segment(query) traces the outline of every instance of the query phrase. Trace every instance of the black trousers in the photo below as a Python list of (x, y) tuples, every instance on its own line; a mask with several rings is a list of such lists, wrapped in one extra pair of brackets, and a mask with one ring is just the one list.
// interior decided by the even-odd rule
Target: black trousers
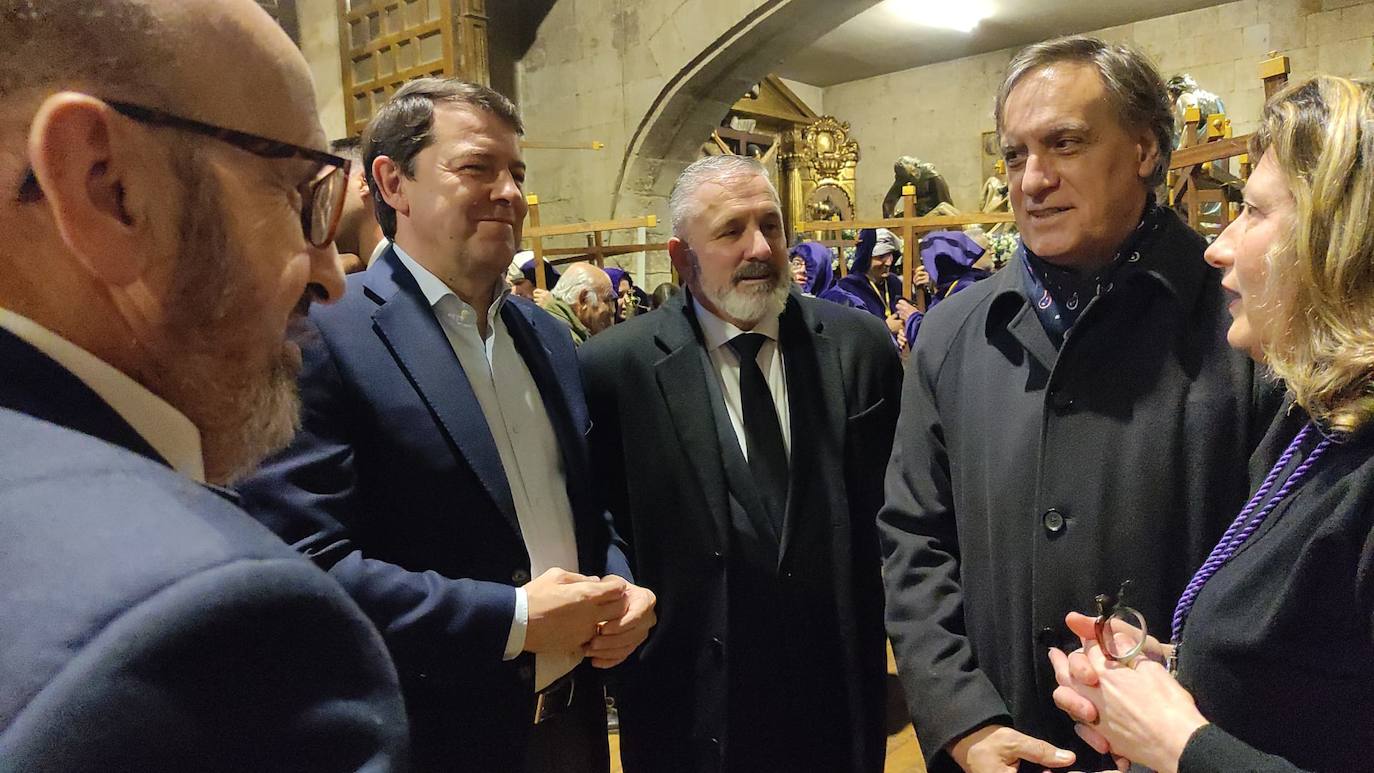
[(525, 773), (607, 773), (609, 769), (609, 758), (605, 696), (602, 681), (589, 664), (584, 663), (572, 672), (575, 684), (571, 707), (564, 713), (533, 726), (527, 751)]

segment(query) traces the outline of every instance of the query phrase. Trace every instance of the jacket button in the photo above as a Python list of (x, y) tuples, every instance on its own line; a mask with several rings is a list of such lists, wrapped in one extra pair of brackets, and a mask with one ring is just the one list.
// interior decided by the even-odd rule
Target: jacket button
[(713, 561), (718, 565), (723, 565), (725, 564), (723, 553), (719, 551), (713, 551), (712, 556)]
[(513, 583), (514, 583), (518, 586), (523, 585), (529, 582), (531, 578), (529, 572), (523, 569), (518, 569), (513, 572), (511, 578)]
[(1051, 508), (1044, 513), (1042, 518), (1042, 522), (1046, 531), (1052, 534), (1056, 534), (1062, 531), (1065, 527), (1066, 523), (1062, 514), (1057, 509)]
[(712, 650), (716, 657), (723, 657), (725, 648), (723, 640), (718, 637), (713, 637), (711, 640), (711, 644)]
[(1042, 648), (1047, 648), (1059, 645), (1058, 637), (1054, 629), (1049, 627), (1043, 627), (1036, 632), (1036, 641), (1038, 646)]

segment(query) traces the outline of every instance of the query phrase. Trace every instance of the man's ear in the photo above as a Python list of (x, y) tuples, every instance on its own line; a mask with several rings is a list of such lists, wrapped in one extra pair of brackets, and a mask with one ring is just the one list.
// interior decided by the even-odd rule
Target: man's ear
[(389, 156), (379, 155), (372, 162), (372, 174), (383, 200), (395, 210), (397, 214), (409, 216), (409, 205), (402, 181), (404, 177), (400, 168)]
[(144, 167), (154, 163), (132, 127), (102, 102), (90, 96), (63, 91), (44, 100), (33, 121), (27, 142), (30, 162), (62, 240), (92, 275), (113, 286), (125, 286), (139, 279), (149, 258), (151, 227), (129, 207), (133, 197), (130, 187), (147, 178)]
[(1138, 175), (1141, 179), (1148, 179), (1154, 172), (1161, 156), (1161, 151), (1158, 140), (1152, 131), (1146, 131), (1141, 136), (1137, 144), (1139, 160)]
[(690, 254), (690, 248), (685, 241), (673, 235), (667, 242), (667, 248), (671, 262), (679, 277), (685, 280), (691, 277), (694, 271)]
[(373, 199), (370, 185), (368, 184), (366, 175), (359, 173), (356, 178), (353, 184), (357, 185), (359, 197), (363, 204), (371, 210), (373, 206)]

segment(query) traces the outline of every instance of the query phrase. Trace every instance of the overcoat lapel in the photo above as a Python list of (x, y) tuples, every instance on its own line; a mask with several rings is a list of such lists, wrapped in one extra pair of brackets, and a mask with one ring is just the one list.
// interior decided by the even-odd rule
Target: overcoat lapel
[[(789, 468), (789, 490), (779, 557), (779, 567), (786, 560), (789, 547), (803, 517), (820, 509), (811, 496), (819, 490), (824, 492), (828, 501), (823, 509), (831, 519), (846, 511), (843, 469), (812, 469), (818, 459), (840, 464), (844, 458), (844, 424), (847, 405), (839, 352), (835, 344), (824, 332), (823, 325), (812, 318), (795, 298), (790, 298), (780, 321), (779, 347), (782, 353), (787, 385), (792, 443)], [(813, 486), (818, 480), (830, 484)]]
[(472, 469), (497, 507), (518, 535), (520, 530), (507, 478), (484, 414), (466, 375), (449, 341), (417, 283), (395, 255), (394, 250), (389, 250), (368, 269), (365, 287), (369, 297), (381, 304), (373, 316), (374, 328), (431, 413), (439, 429), (447, 439), (460, 460)]
[(653, 365), (659, 394), (667, 408), (680, 445), (704, 496), (710, 513), (717, 551), (728, 555), (730, 542), (729, 507), (722, 448), (714, 420), (708, 379), (712, 376), (709, 360), (687, 299), (688, 293), (684, 291), (671, 299), (665, 309), (655, 336), (656, 343), (665, 355)]

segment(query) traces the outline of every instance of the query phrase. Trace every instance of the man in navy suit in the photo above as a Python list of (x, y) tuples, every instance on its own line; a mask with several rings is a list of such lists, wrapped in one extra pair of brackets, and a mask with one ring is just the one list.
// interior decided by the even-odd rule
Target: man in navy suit
[(510, 101), (486, 87), (425, 77), (405, 85), (379, 110), (364, 135), (364, 155), (380, 223), (394, 245), (365, 272), (349, 277), (350, 290), (340, 304), (312, 312), (304, 344), (304, 426), (291, 447), (242, 488), (258, 518), (329, 570), (383, 631), (399, 670), (412, 723), (415, 764), (424, 770), (537, 771), (605, 771), (608, 766), (604, 696), (596, 668), (623, 662), (654, 624), (654, 594), (630, 584), (627, 562), (591, 485), (586, 439), (589, 423), (571, 337), (566, 325), (511, 292), (503, 277), (515, 251), (526, 212), (519, 120)]
[[(339, 586), (234, 505), (232, 495), (217, 487), (289, 440), (297, 415), (298, 348), (286, 341), (286, 328), (314, 299), (333, 299), (344, 291), (331, 234), (347, 164), (318, 150), (324, 143), (305, 60), (265, 12), (248, 0), (51, 0), (41, 3), (0, 0), (0, 187), (0, 420), (0, 769), (11, 771), (384, 771), (403, 766), (408, 731), (397, 676), (378, 633)], [(194, 58), (237, 62), (235, 76), (169, 65)]]

